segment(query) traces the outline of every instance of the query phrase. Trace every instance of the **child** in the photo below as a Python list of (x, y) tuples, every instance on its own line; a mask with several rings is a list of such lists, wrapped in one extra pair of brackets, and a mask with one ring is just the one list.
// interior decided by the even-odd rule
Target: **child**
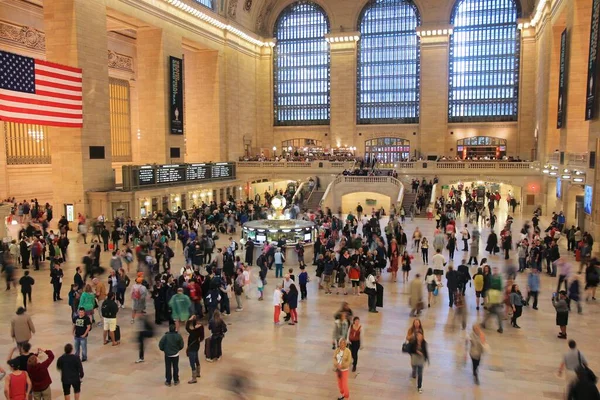
[(283, 297), (280, 285), (277, 285), (274, 291), (273, 295), (274, 317), (274, 321), (275, 325), (279, 325), (280, 324), (279, 317), (281, 312), (281, 308), (282, 298)]
[(259, 294), (258, 302), (259, 301), (263, 301), (263, 293), (264, 287), (263, 282), (260, 278), (257, 282), (257, 286)]
[(251, 284), (250, 277), (251, 275), (250, 266), (247, 265), (245, 266), (242, 264), (244, 280), (244, 291), (246, 294), (246, 299), (249, 299), (250, 289), (250, 282)]
[(289, 268), (288, 270), (288, 274), (289, 274), (291, 280), (295, 282), (295, 277), (293, 273), (293, 268)]
[(299, 275), (299, 280), (301, 296), (301, 301), (306, 300), (307, 296), (307, 283), (309, 282), (309, 278), (308, 273), (304, 270), (306, 269), (305, 265), (301, 265), (300, 268), (301, 272)]

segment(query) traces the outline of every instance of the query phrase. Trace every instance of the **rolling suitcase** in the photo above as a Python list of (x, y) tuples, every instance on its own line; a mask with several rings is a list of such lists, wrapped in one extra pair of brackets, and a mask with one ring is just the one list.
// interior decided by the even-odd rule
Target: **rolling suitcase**
[(120, 326), (118, 325), (117, 325), (115, 330), (114, 335), (115, 342), (120, 342), (121, 336)]
[(208, 361), (208, 359), (212, 359), (211, 348), (211, 338), (209, 337), (205, 339), (205, 357)]

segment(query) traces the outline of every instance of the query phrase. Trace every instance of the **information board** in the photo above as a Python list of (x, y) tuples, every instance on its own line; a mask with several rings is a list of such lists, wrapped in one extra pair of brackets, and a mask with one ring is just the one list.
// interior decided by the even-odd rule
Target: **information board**
[(236, 179), (235, 167), (235, 163), (196, 163), (192, 164), (147, 165), (141, 166), (123, 166), (123, 190), (129, 190), (141, 187), (161, 186), (168, 185), (202, 183), (215, 181)]

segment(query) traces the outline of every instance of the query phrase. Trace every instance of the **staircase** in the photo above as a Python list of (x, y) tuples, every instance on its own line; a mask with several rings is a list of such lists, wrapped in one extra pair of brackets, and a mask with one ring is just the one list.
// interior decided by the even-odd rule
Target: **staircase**
[(309, 198), (305, 201), (304, 206), (305, 209), (308, 210), (316, 211), (319, 207), (321, 201), (326, 191), (322, 190), (313, 190), (313, 191)]
[[(412, 204), (416, 201), (417, 195), (417, 194), (407, 190), (404, 194), (402, 205), (405, 210), (406, 215), (408, 215), (410, 206)], [(407, 188), (411, 186), (405, 186)]]

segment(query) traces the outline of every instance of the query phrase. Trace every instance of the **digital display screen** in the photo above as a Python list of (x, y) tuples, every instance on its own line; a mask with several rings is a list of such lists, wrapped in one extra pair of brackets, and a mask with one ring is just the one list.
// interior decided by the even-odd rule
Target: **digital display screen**
[(233, 177), (233, 164), (223, 163), (212, 164), (212, 178), (217, 179)]
[(192, 181), (209, 179), (212, 177), (211, 172), (211, 166), (206, 164), (188, 164), (186, 172), (186, 181)]
[(308, 233), (304, 235), (304, 240), (306, 241), (310, 241), (311, 239), (311, 233)]
[(557, 178), (556, 183), (556, 196), (559, 200), (561, 198), (562, 192), (562, 183), (561, 178)]
[(267, 240), (266, 235), (257, 234), (256, 236), (256, 240), (259, 242), (265, 242)]
[(139, 170), (138, 175), (139, 186), (140, 185), (146, 185), (155, 184), (156, 180), (155, 171), (153, 167), (143, 167)]
[(589, 215), (593, 214), (592, 213), (593, 188), (592, 186), (588, 185), (586, 185), (584, 191), (584, 212)]
[(123, 176), (124, 188), (128, 190), (136, 187), (156, 185), (191, 183), (199, 183), (223, 180), (236, 179), (235, 163), (195, 163), (193, 164), (153, 165), (133, 166), (127, 166), (123, 168)]
[(156, 173), (156, 183), (160, 184), (165, 183), (173, 183), (184, 182), (186, 178), (186, 167), (178, 165), (164, 165), (157, 168)]

